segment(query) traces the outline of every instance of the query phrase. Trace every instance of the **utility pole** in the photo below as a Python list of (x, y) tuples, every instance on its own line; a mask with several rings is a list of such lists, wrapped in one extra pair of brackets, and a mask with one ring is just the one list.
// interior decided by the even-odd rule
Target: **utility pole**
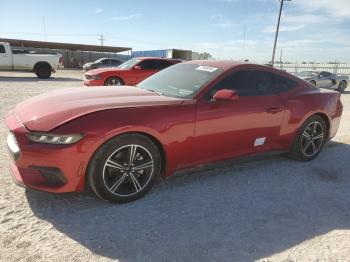
[(280, 8), (278, 20), (276, 31), (275, 39), (274, 44), (273, 52), (272, 56), (272, 60), (271, 64), (273, 68), (275, 58), (275, 54), (277, 42), (279, 30), (280, 25), (280, 21), (283, 7), (284, 1), (292, 1), (290, 0), (279, 0), (280, 2)]
[(102, 36), (101, 34), (99, 39), (101, 43), (101, 46), (105, 45), (104, 44), (105, 37), (104, 39), (103, 34)]
[(280, 64), (282, 64), (282, 58), (283, 50), (281, 48), (280, 57)]

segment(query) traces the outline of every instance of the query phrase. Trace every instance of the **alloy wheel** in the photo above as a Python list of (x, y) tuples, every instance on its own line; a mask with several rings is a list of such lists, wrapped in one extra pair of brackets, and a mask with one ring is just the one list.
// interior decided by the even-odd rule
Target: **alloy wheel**
[(139, 145), (131, 144), (133, 145), (127, 145), (120, 148), (115, 151), (109, 156), (104, 165), (103, 172), (103, 180), (106, 187), (112, 194), (124, 197), (133, 195), (138, 193), (146, 187), (150, 180), (154, 171), (154, 161), (150, 152), (145, 148)]
[(322, 124), (318, 122), (312, 122), (308, 125), (307, 125), (302, 134), (301, 139), (301, 148), (304, 155), (308, 157), (311, 157), (317, 154), (320, 150), (322, 146), (324, 139), (324, 132)]
[(116, 78), (112, 78), (107, 81), (107, 86), (118, 86), (122, 85), (122, 81), (121, 83), (120, 79)]
[(347, 86), (347, 83), (344, 81), (342, 81), (339, 85), (339, 91), (341, 91), (341, 92), (345, 90)]

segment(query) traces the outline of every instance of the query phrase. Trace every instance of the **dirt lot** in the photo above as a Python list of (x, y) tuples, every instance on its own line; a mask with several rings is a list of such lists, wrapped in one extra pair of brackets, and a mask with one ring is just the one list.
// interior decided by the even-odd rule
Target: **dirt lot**
[(5, 142), (7, 131), (3, 121), (6, 113), (17, 103), (27, 98), (46, 91), (75, 86), (82, 86), (82, 71), (60, 71), (54, 75), (54, 79), (39, 82), (32, 74), (0, 72), (1, 119), (0, 124), (1, 147), (0, 153), (0, 261), (111, 261), (255, 261), (350, 261), (350, 90), (343, 94), (344, 112), (340, 130), (334, 141), (328, 144), (317, 160), (307, 163), (294, 162), (284, 155), (256, 157), (248, 160), (232, 161), (200, 170), (191, 170), (163, 182), (145, 198), (129, 204), (113, 205), (103, 202), (88, 194), (69, 194), (57, 195), (23, 189), (14, 184), (7, 168), (8, 157)]

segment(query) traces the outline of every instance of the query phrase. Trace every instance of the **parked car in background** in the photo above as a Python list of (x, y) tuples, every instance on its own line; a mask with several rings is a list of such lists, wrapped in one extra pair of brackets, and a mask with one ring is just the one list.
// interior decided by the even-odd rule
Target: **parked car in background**
[(345, 75), (340, 75), (324, 71), (319, 72), (315, 71), (303, 71), (305, 72), (296, 73), (295, 75), (316, 87), (325, 88), (334, 88), (340, 92), (342, 92), (347, 88), (349, 81), (349, 77)]
[(101, 68), (116, 67), (123, 63), (121, 60), (113, 58), (101, 58), (93, 62), (87, 63), (83, 65), (83, 70), (87, 71), (99, 68)]
[(142, 57), (138, 58), (134, 58), (127, 61), (119, 66), (115, 68), (101, 69), (96, 69), (85, 73), (85, 77), (84, 84), (87, 86), (108, 86), (131, 85), (135, 85), (142, 81), (148, 77), (172, 65), (182, 62), (182, 60), (150, 57)]
[(52, 72), (59, 68), (60, 65), (62, 65), (62, 54), (46, 54), (34, 53), (18, 49), (11, 50), (9, 43), (4, 42), (0, 42), (0, 70), (13, 71), (27, 71), (34, 72), (38, 78), (45, 79), (49, 78)]
[[(297, 77), (270, 67), (233, 61), (190, 61), (169, 67), (143, 81), (137, 86), (81, 88), (59, 90), (32, 98), (17, 105), (5, 120), (10, 132), (6, 140), (11, 156), (11, 170), (16, 183), (35, 189), (53, 192), (82, 191), (87, 184), (100, 198), (115, 202), (127, 202), (140, 198), (148, 192), (160, 177), (170, 176), (177, 170), (235, 157), (274, 150), (287, 151), (293, 159), (306, 162), (317, 157), (326, 142), (336, 135), (343, 110), (339, 92), (312, 87)], [(140, 63), (135, 60), (129, 61), (128, 65)]]

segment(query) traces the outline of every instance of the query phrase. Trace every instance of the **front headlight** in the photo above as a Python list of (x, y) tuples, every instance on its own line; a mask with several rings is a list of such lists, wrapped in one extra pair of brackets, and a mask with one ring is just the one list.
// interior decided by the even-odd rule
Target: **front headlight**
[(83, 136), (82, 134), (66, 135), (60, 135), (41, 133), (28, 133), (27, 136), (30, 141), (38, 143), (55, 144), (66, 145), (75, 143), (84, 137)]
[(89, 80), (97, 80), (101, 79), (101, 76), (97, 74), (98, 75), (85, 75), (85, 78)]

